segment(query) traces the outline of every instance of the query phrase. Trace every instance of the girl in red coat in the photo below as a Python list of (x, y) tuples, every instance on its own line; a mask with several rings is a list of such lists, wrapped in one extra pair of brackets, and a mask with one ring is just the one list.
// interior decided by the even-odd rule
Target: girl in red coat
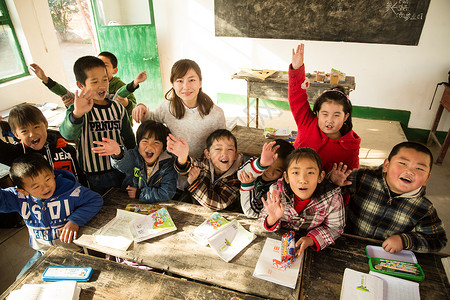
[(352, 130), (351, 114), (352, 112), (352, 105), (343, 89), (339, 87), (326, 91), (316, 100), (312, 112), (309, 104), (306, 90), (310, 82), (305, 80), (304, 53), (304, 45), (300, 44), (292, 53), (292, 63), (289, 69), (289, 104), (298, 128), (298, 133), (294, 145), (295, 148), (302, 147), (309, 147), (314, 149), (318, 153), (322, 160), (323, 169), (328, 173), (332, 168), (334, 163), (344, 163), (350, 169), (359, 168), (359, 151), (361, 138)]

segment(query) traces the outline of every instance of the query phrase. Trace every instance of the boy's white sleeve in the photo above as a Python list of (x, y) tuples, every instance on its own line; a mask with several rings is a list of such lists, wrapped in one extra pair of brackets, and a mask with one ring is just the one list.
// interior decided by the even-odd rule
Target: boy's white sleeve
[(262, 174), (268, 167), (264, 167), (260, 165), (260, 157), (256, 158), (257, 157), (252, 157), (243, 164), (239, 169), (237, 173), (238, 177), (242, 171), (244, 171), (248, 174), (250, 173), (252, 174), (254, 178), (261, 176)]
[(242, 210), (246, 217), (253, 218), (258, 218), (259, 214), (254, 211), (251, 206), (251, 200), (255, 198), (253, 184), (252, 182), (251, 187), (251, 188), (247, 187), (243, 188), (242, 184), (241, 186), (240, 193), (240, 201)]

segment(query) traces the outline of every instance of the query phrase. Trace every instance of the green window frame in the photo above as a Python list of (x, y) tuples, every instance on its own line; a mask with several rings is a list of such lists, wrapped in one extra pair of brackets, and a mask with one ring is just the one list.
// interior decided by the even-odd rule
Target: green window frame
[[(0, 58), (0, 69), (4, 70), (2, 73), (0, 70), (0, 83), (2, 83), (29, 75), (29, 72), (19, 43), (15, 32), (13, 24), (8, 11), (5, 0), (0, 0), (0, 41), (1, 45), (0, 52), (2, 54)], [(11, 58), (15, 61), (15, 65), (12, 66)], [(3, 51), (7, 51), (8, 53), (4, 55)], [(15, 68), (12, 71), (11, 68)]]

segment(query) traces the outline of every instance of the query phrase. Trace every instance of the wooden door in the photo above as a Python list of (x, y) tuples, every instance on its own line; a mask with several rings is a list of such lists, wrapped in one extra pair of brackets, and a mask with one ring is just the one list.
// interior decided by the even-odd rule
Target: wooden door
[(100, 51), (108, 51), (116, 55), (118, 62), (118, 75), (124, 82), (128, 83), (134, 79), (137, 74), (143, 70), (147, 71), (147, 81), (141, 84), (139, 89), (134, 93), (138, 103), (144, 103), (154, 108), (162, 101), (163, 97), (160, 68), (157, 44), (156, 32), (154, 20), (152, 0), (91, 0)]

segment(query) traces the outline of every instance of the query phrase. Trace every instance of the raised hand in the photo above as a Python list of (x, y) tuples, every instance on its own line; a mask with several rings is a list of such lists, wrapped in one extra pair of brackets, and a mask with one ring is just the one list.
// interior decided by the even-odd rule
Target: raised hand
[(272, 226), (284, 215), (285, 206), (281, 201), (280, 196), (280, 192), (277, 190), (273, 190), (271, 195), (269, 191), (267, 194), (267, 200), (266, 202), (262, 196), (261, 199), (266, 210), (268, 214), (268, 216), (266, 220), (267, 224), (267, 226), (271, 227)]
[(118, 143), (114, 140), (107, 138), (103, 137), (103, 142), (99, 141), (94, 141), (93, 143), (100, 146), (96, 147), (93, 147), (92, 150), (95, 153), (101, 155), (99, 156), (114, 155), (118, 155), (121, 153), (121, 149)]
[(46, 84), (48, 83), (48, 78), (42, 68), (38, 65), (34, 63), (32, 64), (30, 64), (30, 68), (36, 75), (36, 76)]
[(262, 150), (260, 162), (261, 166), (266, 167), (270, 166), (273, 162), (277, 159), (278, 155), (276, 152), (280, 146), (281, 145), (274, 146), (276, 142), (274, 141), (273, 141), (269, 143), (265, 143)]
[(238, 178), (241, 182), (242, 183), (251, 183), (255, 181), (255, 179), (252, 173), (248, 173), (243, 170), (239, 173)]
[(341, 162), (340, 162), (338, 166), (335, 162), (332, 169), (328, 174), (328, 177), (331, 182), (336, 185), (341, 186), (351, 185), (352, 183), (353, 182), (347, 180), (347, 178), (353, 170), (347, 168), (347, 165), (346, 165)]
[(186, 163), (189, 153), (189, 147), (185, 139), (181, 137), (177, 139), (174, 135), (170, 134), (169, 134), (167, 138), (167, 150), (172, 153), (178, 157), (178, 163), (182, 164)]
[(139, 83), (144, 82), (147, 78), (146, 71), (143, 71), (137, 75), (133, 82), (133, 85), (135, 89)]
[(74, 105), (73, 116), (78, 119), (91, 110), (94, 104), (93, 97), (95, 93), (91, 90), (87, 90), (83, 88), (80, 93), (80, 95), (79, 95), (77, 90), (75, 94)]
[(149, 115), (147, 107), (144, 104), (140, 103), (132, 110), (132, 116), (134, 120), (138, 123), (140, 123), (145, 120), (148, 119)]
[(304, 63), (304, 44), (298, 44), (296, 51), (294, 48), (292, 51), (292, 67), (293, 69), (297, 69), (301, 67)]

